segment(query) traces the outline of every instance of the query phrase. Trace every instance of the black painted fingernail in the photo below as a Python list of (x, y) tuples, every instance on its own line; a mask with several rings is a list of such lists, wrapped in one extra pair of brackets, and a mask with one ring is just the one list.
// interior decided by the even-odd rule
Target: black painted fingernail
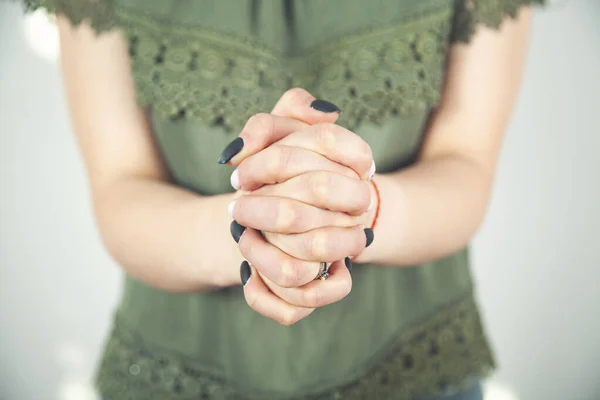
[(240, 238), (244, 232), (246, 228), (238, 223), (234, 220), (233, 220), (230, 226), (230, 232), (236, 243), (239, 243)]
[(364, 231), (366, 238), (366, 246), (364, 247), (369, 247), (372, 243), (374, 239), (374, 233), (372, 229), (368, 228), (367, 227)]
[(231, 159), (241, 151), (244, 145), (244, 140), (240, 137), (238, 137), (228, 144), (219, 157), (218, 162), (220, 164), (224, 164), (228, 163)]
[(242, 285), (245, 286), (251, 276), (251, 269), (250, 265), (247, 261), (243, 261), (240, 268), (240, 274)]
[(350, 258), (348, 257), (346, 257), (344, 261), (346, 266), (350, 273), (352, 270), (352, 262)]
[(340, 113), (341, 111), (336, 105), (332, 103), (325, 100), (317, 99), (312, 102), (310, 106), (314, 109), (325, 113), (332, 113), (336, 112)]

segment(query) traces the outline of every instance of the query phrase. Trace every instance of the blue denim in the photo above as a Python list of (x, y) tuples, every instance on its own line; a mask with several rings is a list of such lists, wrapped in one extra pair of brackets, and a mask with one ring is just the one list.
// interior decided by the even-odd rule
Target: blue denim
[(477, 381), (466, 389), (459, 392), (451, 393), (446, 393), (433, 396), (425, 397), (414, 397), (410, 400), (483, 400), (483, 394), (481, 382)]

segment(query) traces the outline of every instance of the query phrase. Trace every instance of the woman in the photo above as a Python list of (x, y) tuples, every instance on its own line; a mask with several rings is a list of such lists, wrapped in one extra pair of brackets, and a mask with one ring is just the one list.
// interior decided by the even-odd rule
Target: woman
[(493, 369), (494, 362), (477, 314), (466, 246), (484, 217), (501, 140), (517, 92), (531, 17), (530, 0), (425, 0), (356, 0), (252, 1), (230, 0), (187, 2), (134, 0), (57, 1), (26, 2), (30, 9), (41, 5), (58, 14), (64, 76), (74, 126), (87, 166), (98, 225), (107, 248), (126, 273), (125, 290), (99, 371), (97, 388), (105, 399), (337, 398), (350, 399), (482, 399), (479, 381)]

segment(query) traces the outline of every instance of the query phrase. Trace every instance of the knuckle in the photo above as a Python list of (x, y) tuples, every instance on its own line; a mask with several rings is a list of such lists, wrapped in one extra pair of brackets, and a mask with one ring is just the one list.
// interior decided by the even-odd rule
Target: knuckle
[(329, 173), (323, 172), (316, 172), (309, 175), (308, 183), (309, 191), (315, 199), (323, 200), (329, 198), (332, 191), (331, 187), (333, 183)]
[(325, 231), (321, 230), (316, 230), (309, 236), (308, 247), (308, 252), (313, 259), (320, 260), (324, 260), (328, 259), (331, 247), (331, 241), (329, 240), (329, 236)]
[(362, 140), (359, 142), (361, 143), (360, 148), (360, 152), (365, 155), (368, 162), (370, 163), (372, 160), (372, 150), (370, 146), (366, 141)]
[(361, 168), (365, 169), (368, 172), (371, 167), (371, 166), (373, 159), (372, 150), (370, 146), (365, 142), (361, 140), (361, 143), (358, 155)]
[(292, 103), (296, 103), (307, 97), (308, 92), (304, 89), (302, 88), (296, 87), (287, 90), (282, 97), (282, 99), (286, 102)]
[(293, 231), (299, 227), (299, 219), (300, 221), (299, 210), (292, 203), (280, 200), (277, 212), (276, 226), (279, 231)]
[(274, 130), (274, 121), (272, 115), (265, 113), (257, 113), (250, 117), (246, 125), (246, 129), (245, 130), (249, 131), (253, 131), (258, 130), (262, 131), (267, 135)]
[(335, 124), (325, 123), (315, 124), (316, 138), (321, 147), (327, 150), (332, 150), (336, 148), (337, 138), (339, 131)]
[(348, 278), (343, 281), (344, 283), (342, 289), (343, 296), (342, 298), (346, 297), (351, 292), (352, 286), (352, 282), (351, 278)]
[(292, 147), (288, 146), (276, 146), (279, 148), (279, 152), (277, 161), (277, 165), (278, 171), (285, 170), (290, 166), (294, 152)]
[(283, 258), (280, 262), (281, 271), (280, 284), (283, 287), (287, 288), (298, 287), (300, 282), (299, 269), (296, 264), (292, 259), (288, 258)]
[(266, 163), (266, 169), (269, 176), (273, 177), (278, 173), (280, 166), (280, 161), (283, 157), (282, 153), (284, 152), (284, 148), (281, 146), (272, 146), (268, 148), (268, 152), (269, 156)]
[(246, 294), (245, 296), (247, 304), (254, 310), (257, 310), (257, 305), (259, 301), (260, 297), (260, 293), (252, 290), (246, 290)]
[(292, 306), (290, 306), (285, 308), (279, 317), (279, 321), (278, 322), (282, 325), (286, 326), (290, 326), (297, 322), (299, 318), (298, 312), (296, 308)]
[(322, 304), (323, 297), (319, 290), (312, 288), (314, 289), (306, 289), (302, 294), (302, 301), (305, 307), (313, 308), (318, 307)]

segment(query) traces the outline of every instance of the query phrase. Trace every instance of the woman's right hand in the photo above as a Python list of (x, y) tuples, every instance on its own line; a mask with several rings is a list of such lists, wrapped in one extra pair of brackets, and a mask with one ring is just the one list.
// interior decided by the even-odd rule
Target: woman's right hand
[[(317, 275), (320, 262), (330, 262), (359, 255), (369, 243), (372, 232), (364, 227), (369, 224), (372, 195), (370, 182), (358, 178), (362, 173), (367, 176), (372, 162), (370, 152), (362, 151), (368, 145), (352, 132), (333, 124), (323, 124), (305, 128), (286, 137), (289, 143), (305, 143), (306, 148), (275, 144), (243, 161), (233, 175), (233, 183), (235, 188), (250, 191), (234, 200), (229, 207), (230, 216), (236, 221), (237, 229), (252, 228), (263, 233), (266, 240), (247, 239), (239, 242), (241, 254), (265, 276), (281, 287), (298, 287), (308, 283)], [(332, 134), (336, 146), (321, 146), (321, 137)], [(276, 128), (280, 122), (274, 118), (270, 125)], [(320, 129), (330, 133), (320, 134)]]

